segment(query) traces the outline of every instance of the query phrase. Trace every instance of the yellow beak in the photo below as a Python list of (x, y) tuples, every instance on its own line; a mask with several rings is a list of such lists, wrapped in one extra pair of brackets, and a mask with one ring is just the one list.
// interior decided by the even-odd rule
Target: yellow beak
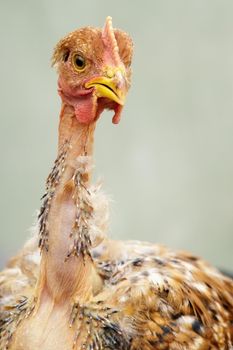
[(123, 106), (125, 101), (125, 97), (126, 93), (121, 89), (117, 87), (117, 83), (114, 78), (100, 77), (96, 77), (86, 83), (85, 86), (86, 88), (90, 88), (94, 87), (95, 89), (95, 93), (97, 97), (104, 97), (116, 102), (117, 103)]

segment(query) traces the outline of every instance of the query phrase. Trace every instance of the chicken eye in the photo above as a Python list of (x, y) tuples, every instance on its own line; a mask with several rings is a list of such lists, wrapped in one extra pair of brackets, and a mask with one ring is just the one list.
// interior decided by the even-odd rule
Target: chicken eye
[(83, 57), (79, 54), (75, 54), (73, 57), (73, 62), (74, 68), (78, 71), (82, 71), (84, 70), (86, 66), (86, 62), (84, 57)]

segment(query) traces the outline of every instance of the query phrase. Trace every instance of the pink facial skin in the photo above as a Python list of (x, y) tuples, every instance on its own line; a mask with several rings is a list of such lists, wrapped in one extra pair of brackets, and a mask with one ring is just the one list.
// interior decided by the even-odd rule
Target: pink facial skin
[(74, 107), (76, 117), (79, 122), (84, 124), (88, 124), (98, 119), (100, 115), (104, 109), (114, 110), (114, 115), (112, 119), (113, 124), (119, 124), (121, 116), (122, 106), (112, 101), (105, 98), (97, 98), (95, 92), (95, 88), (91, 88), (87, 89), (83, 88), (72, 88), (61, 78), (59, 78), (58, 83), (58, 92), (63, 101), (68, 104)]

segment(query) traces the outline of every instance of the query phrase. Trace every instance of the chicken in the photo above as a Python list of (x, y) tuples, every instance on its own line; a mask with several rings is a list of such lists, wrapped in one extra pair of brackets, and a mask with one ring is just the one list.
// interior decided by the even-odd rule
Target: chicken
[(155, 349), (188, 350), (233, 349), (233, 281), (199, 258), (184, 252), (174, 252), (162, 246), (139, 241), (112, 241), (106, 237), (108, 218), (108, 202), (101, 190), (100, 185), (91, 185), (93, 143), (96, 124), (104, 109), (113, 110), (113, 123), (118, 124), (130, 83), (130, 67), (133, 49), (132, 41), (126, 33), (113, 28), (111, 18), (107, 17), (103, 30), (89, 27), (74, 31), (59, 42), (55, 48), (52, 61), (58, 72), (58, 91), (62, 101), (59, 129), (58, 155), (47, 181), (45, 193), (35, 229), (36, 233), (26, 244), (20, 253), (9, 262), (7, 268), (0, 273), (0, 350), (23, 350), (70, 350), (74, 349), (99, 350), (150, 350)]

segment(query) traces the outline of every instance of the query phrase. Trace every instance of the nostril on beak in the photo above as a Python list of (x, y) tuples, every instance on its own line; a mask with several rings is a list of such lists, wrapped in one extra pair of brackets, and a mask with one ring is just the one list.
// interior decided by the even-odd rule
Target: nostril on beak
[(114, 70), (110, 67), (108, 68), (106, 73), (108, 78), (113, 78), (115, 74)]

